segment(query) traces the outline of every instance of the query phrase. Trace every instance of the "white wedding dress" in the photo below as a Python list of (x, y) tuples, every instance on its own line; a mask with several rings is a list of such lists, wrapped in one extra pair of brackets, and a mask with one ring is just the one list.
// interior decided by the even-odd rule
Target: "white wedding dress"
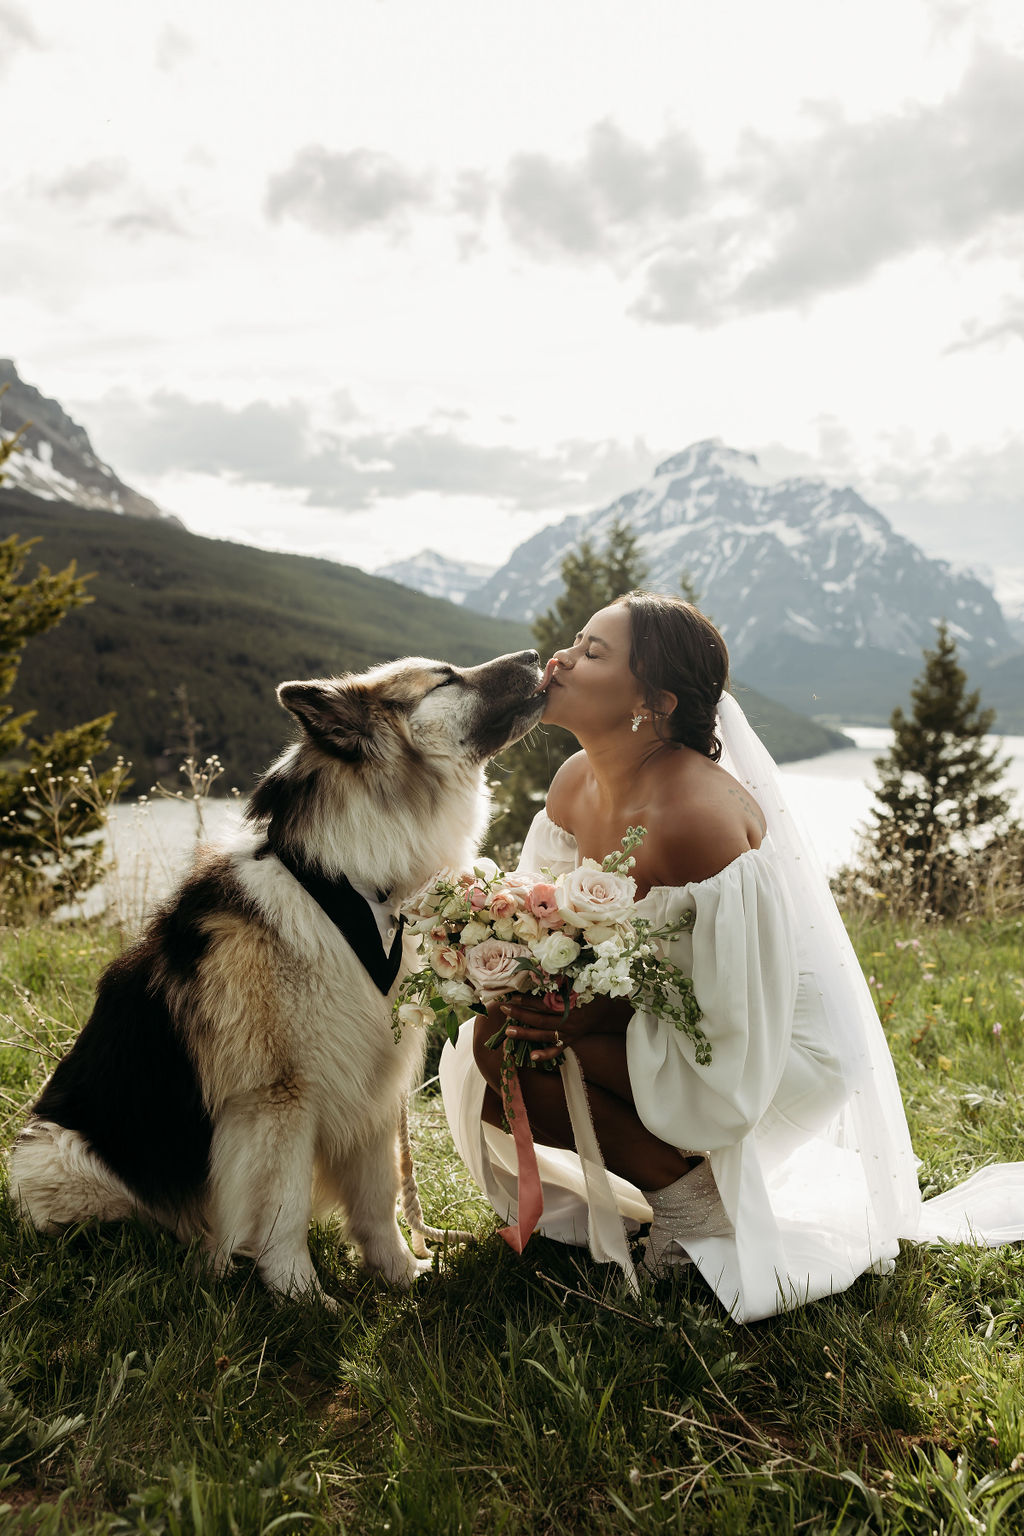
[[(825, 880), (784, 798), (780, 776), (734, 700), (726, 695), (719, 704), (724, 766), (749, 788), (767, 817), (768, 833), (760, 848), (746, 852), (709, 880), (678, 887), (654, 887), (638, 907), (657, 926), (687, 910), (695, 912), (692, 929), (663, 944), (664, 954), (692, 978), (713, 1057), (709, 1066), (697, 1066), (690, 1041), (669, 1022), (636, 1012), (625, 1034), (628, 1073), (639, 1118), (655, 1135), (679, 1149), (707, 1154), (727, 1220), (712, 1225), (716, 1235), (689, 1236), (679, 1243), (736, 1321), (748, 1322), (847, 1288), (864, 1271), (891, 1269), (901, 1239), (995, 1244), (1024, 1238), (1024, 1162), (984, 1169), (957, 1188), (922, 1205), (907, 1125), (890, 1053), (864, 978)], [(537, 1231), (568, 1243), (589, 1244), (596, 1257), (628, 1263), (605, 1235), (612, 1205), (628, 1231), (652, 1217), (642, 1193), (623, 1179), (582, 1167), (576, 1153), (536, 1146), (545, 1208)], [(473, 1058), (471, 1022), (441, 1055), (441, 1089), (456, 1149), (500, 1217), (515, 1219), (516, 1155), (510, 1135), (480, 1120), (485, 1084)], [(575, 840), (540, 811), (524, 846), (519, 868), (562, 873), (579, 862)]]

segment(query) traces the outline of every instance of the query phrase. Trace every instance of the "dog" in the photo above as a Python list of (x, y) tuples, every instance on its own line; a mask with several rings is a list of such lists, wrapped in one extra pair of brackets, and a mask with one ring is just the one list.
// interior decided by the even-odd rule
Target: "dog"
[(467, 867), (489, 818), (484, 763), (535, 725), (544, 707), (537, 652), (524, 650), (469, 669), (417, 657), (386, 664), (361, 675), (283, 683), (276, 695), (298, 724), (299, 736), (256, 784), (241, 833), (223, 844), (201, 847), (191, 872), (147, 924), (137, 942), (102, 973), (93, 1014), (45, 1086), (10, 1154), (10, 1192), (25, 1216), (43, 1233), (86, 1220), (147, 1219), (201, 1244), (218, 1275), (238, 1256), (251, 1257), (271, 1292), (311, 1296), (329, 1305), (308, 1252), (308, 1223), (339, 1209), (366, 1268), (403, 1287), (430, 1263), (410, 1252), (396, 1220), (399, 1111), (423, 1061), (423, 1030), (392, 1031), (392, 1002), (403, 967), (415, 963), (415, 948), (402, 932), (399, 906), (440, 869)]

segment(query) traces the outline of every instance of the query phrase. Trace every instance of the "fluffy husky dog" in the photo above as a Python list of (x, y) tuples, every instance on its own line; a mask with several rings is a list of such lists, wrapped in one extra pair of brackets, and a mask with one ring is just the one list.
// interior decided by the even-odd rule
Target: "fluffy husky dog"
[(423, 1032), (410, 1028), (396, 1045), (390, 1014), (404, 943), (397, 907), (439, 869), (470, 863), (488, 816), (483, 764), (540, 719), (538, 654), (527, 650), (467, 670), (424, 659), (399, 660), (357, 677), (282, 683), (277, 698), (298, 720), (301, 734), (259, 782), (245, 815), (250, 826), (232, 841), (200, 850), (193, 870), (128, 951), (101, 975), (93, 1014), (48, 1081), (10, 1155), (10, 1186), (15, 1202), (40, 1231), (89, 1219), (148, 1218), (202, 1243), (218, 1273), (237, 1255), (252, 1257), (270, 1290), (323, 1296), (306, 1241), (311, 1217), (341, 1208), (367, 1268), (406, 1286), (421, 1268), (396, 1225), (397, 1132), (402, 1101), (422, 1060)]

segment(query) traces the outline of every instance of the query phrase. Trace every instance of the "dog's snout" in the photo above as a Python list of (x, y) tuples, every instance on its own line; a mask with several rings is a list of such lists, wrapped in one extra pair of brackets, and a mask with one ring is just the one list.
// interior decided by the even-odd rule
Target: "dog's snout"
[(517, 654), (513, 659), (525, 665), (540, 666), (540, 658), (537, 650), (526, 650)]

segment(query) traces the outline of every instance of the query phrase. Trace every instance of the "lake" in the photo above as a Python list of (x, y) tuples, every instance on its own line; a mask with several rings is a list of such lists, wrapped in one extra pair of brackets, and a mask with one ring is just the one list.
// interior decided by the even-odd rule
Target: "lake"
[[(134, 924), (146, 908), (169, 892), (187, 865), (196, 842), (197, 812), (189, 801), (152, 799), (145, 802), (124, 802), (112, 812), (109, 840), (111, 871), (102, 887), (88, 895), (87, 910), (92, 914), (107, 906), (112, 915)], [(874, 761), (892, 742), (892, 733), (885, 727), (842, 726), (856, 746), (781, 767), (785, 794), (795, 807), (827, 870), (832, 873), (855, 854), (858, 832), (867, 819), (876, 780)], [(236, 799), (211, 799), (202, 805), (206, 837), (218, 837), (240, 826), (243, 805)], [(1011, 760), (1004, 780), (1016, 796), (1019, 809), (1024, 815), (1024, 737), (991, 738)]]
[[(890, 728), (843, 725), (839, 728), (857, 744), (853, 747), (781, 766), (785, 792), (813, 840), (820, 860), (831, 874), (855, 853), (859, 829), (865, 824), (873, 799), (873, 790), (878, 781), (873, 761), (890, 747), (894, 736)], [(989, 746), (997, 746), (1010, 759), (1004, 782), (1015, 793), (1018, 811), (1024, 814), (1024, 737), (986, 737)]]

